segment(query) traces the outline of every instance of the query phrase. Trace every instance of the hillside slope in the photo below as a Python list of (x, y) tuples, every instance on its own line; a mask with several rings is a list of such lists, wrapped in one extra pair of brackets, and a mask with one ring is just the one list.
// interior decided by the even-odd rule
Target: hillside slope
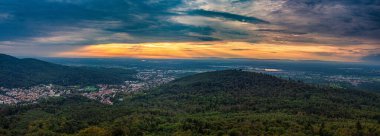
[(72, 67), (59, 65), (46, 62), (35, 59), (20, 59), (10, 56), (4, 54), (0, 54), (0, 86), (5, 87), (27, 87), (40, 84), (46, 84), (69, 85), (83, 85), (87, 84), (108, 83), (121, 83), (128, 79), (132, 79), (132, 75), (136, 72), (130, 70), (116, 69), (93, 68), (85, 67)]
[(57, 98), (42, 101), (38, 105), (22, 107), (4, 107), (1, 113), (0, 134), (15, 135), (98, 135), (102, 136), (141, 135), (247, 135), (318, 135), (330, 136), (335, 135), (339, 136), (356, 135), (380, 135), (380, 94), (366, 92), (320, 88), (302, 83), (280, 79), (269, 75), (233, 70), (226, 71), (208, 72), (182, 78), (152, 90), (124, 96), (123, 100), (112, 106), (108, 106), (79, 97)]
[(280, 112), (321, 115), (329, 117), (340, 117), (351, 118), (367, 116), (368, 113), (362, 114), (362, 110), (372, 110), (371, 114), (380, 113), (380, 98), (378, 94), (365, 92), (316, 87), (308, 84), (280, 79), (276, 77), (264, 74), (234, 70), (227, 70), (225, 71), (209, 72), (186, 77), (176, 80), (153, 91), (149, 91), (144, 95), (133, 98), (132, 101), (147, 103), (152, 107), (168, 108), (169, 109), (175, 107), (181, 112), (190, 113), (207, 111), (230, 112), (252, 111), (257, 112)]

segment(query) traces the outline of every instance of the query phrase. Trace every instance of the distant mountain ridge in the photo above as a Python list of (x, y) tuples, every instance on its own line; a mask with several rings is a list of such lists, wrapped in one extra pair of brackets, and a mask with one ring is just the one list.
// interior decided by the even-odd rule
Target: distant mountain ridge
[(46, 84), (69, 85), (84, 85), (88, 84), (109, 83), (121, 83), (126, 80), (133, 79), (132, 76), (135, 72), (135, 71), (120, 69), (91, 68), (89, 67), (73, 67), (60, 65), (47, 62), (35, 59), (28, 58), (22, 59), (3, 54), (0, 54), (0, 86), (5, 87), (27, 87), (40, 84)]

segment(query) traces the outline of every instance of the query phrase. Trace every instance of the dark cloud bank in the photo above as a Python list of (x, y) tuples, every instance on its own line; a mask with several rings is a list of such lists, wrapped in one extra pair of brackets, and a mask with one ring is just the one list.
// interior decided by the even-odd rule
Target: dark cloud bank
[(372, 54), (374, 55), (369, 55), (365, 57), (362, 58), (363, 62), (364, 61), (375, 63), (379, 63), (380, 65), (380, 54)]

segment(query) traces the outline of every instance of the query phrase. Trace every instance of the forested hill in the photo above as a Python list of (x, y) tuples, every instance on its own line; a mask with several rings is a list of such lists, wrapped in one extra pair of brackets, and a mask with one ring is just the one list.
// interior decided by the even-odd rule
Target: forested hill
[(317, 135), (330, 136), (365, 135), (372, 136), (380, 135), (380, 94), (366, 92), (320, 88), (302, 83), (280, 79), (269, 75), (233, 70), (213, 72), (203, 73), (179, 79), (155, 89), (137, 93), (121, 97), (115, 105), (105, 105), (80, 97), (56, 98), (42, 101), (35, 105), (12, 107), (4, 107), (0, 112), (0, 135), (66, 135), (85, 136), (92, 135), (96, 136), (151, 135), (178, 135), (182, 136), (221, 135), (243, 136), (250, 135)]
[[(182, 78), (174, 81), (144, 95), (132, 99), (137, 102), (142, 101), (155, 108), (159, 107), (169, 109), (175, 106), (178, 111), (188, 113), (212, 111), (225, 112), (238, 112), (243, 111), (266, 112), (285, 112), (291, 114), (303, 114), (342, 118), (352, 118), (361, 117), (372, 118), (376, 115), (380, 115), (380, 96), (375, 93), (328, 88), (316, 87), (315, 86), (299, 82), (280, 79), (276, 77), (264, 74), (234, 70), (225, 70), (227, 71), (208, 72)], [(362, 112), (367, 109), (369, 112)]]
[(43, 61), (35, 59), (20, 59), (10, 56), (4, 54), (0, 54), (0, 86), (5, 87), (27, 87), (40, 84), (46, 84), (69, 85), (83, 85), (87, 84), (108, 83), (121, 83), (128, 79), (132, 79), (132, 75), (136, 72), (130, 70), (116, 69), (93, 68), (85, 67), (74, 67), (64, 66)]

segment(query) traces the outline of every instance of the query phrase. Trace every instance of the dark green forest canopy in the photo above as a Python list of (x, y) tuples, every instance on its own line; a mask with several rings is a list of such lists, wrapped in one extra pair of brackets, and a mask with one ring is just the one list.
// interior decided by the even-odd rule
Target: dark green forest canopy
[(83, 67), (74, 67), (58, 65), (35, 59), (19, 59), (8, 55), (0, 54), (0, 87), (6, 87), (10, 88), (17, 87), (28, 87), (36, 85), (43, 84), (70, 85), (90, 85), (103, 83), (108, 84), (117, 84), (122, 83), (126, 80), (134, 80), (133, 76), (136, 72), (132, 70), (119, 69), (113, 68), (105, 68)]
[(209, 72), (181, 78), (155, 89), (119, 97), (124, 99), (111, 106), (102, 104), (79, 96), (72, 96), (43, 100), (39, 104), (1, 108), (1, 126), (0, 134), (9, 135), (113, 135), (249, 135), (372, 135), (380, 135), (380, 95), (375, 93), (317, 87), (299, 82), (280, 79), (269, 75), (233, 70)]

